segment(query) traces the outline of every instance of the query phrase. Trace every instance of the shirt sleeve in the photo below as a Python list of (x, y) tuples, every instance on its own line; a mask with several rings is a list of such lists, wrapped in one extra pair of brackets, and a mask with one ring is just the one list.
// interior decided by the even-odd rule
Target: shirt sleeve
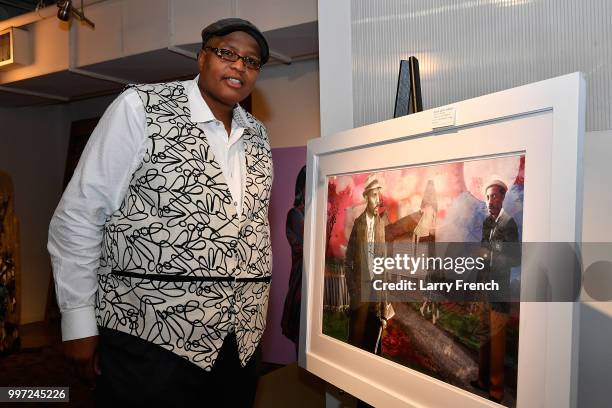
[(48, 244), (54, 276), (57, 299), (62, 317), (62, 341), (98, 335), (94, 310), (95, 294), (97, 290), (97, 272), (101, 250), (103, 228), (106, 218), (119, 208), (126, 192), (132, 175), (141, 161), (146, 149), (146, 122), (143, 104), (135, 90), (131, 89), (121, 94), (107, 109), (92, 134), (83, 152), (73, 175), (50, 222)]

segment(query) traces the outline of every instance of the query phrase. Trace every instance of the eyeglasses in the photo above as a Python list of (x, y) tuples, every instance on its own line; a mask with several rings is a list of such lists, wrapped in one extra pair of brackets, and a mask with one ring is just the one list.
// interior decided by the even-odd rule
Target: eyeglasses
[(233, 51), (228, 49), (211, 47), (206, 47), (203, 49), (213, 51), (219, 58), (225, 61), (231, 62), (235, 62), (239, 60), (239, 59), (243, 61), (244, 65), (248, 68), (254, 70), (260, 70), (262, 66), (261, 61), (255, 58), (247, 56), (241, 56)]

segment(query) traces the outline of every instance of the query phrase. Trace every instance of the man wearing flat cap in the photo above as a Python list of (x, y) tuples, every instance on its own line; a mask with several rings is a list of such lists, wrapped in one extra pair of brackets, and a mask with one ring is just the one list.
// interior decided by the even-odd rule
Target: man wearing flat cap
[(238, 104), (252, 92), (261, 67), (269, 58), (268, 44), (260, 31), (247, 20), (232, 18), (215, 22), (202, 30), (202, 47), (198, 56), (199, 75), (194, 80), (130, 86), (110, 105), (92, 135), (50, 224), (48, 248), (52, 259), (58, 301), (62, 315), (62, 333), (65, 353), (72, 366), (95, 387), (96, 405), (122, 404), (181, 406), (251, 406), (255, 395), (259, 344), (265, 326), (271, 275), (271, 251), (268, 211), (272, 182), (272, 157), (265, 127)]
[(506, 326), (508, 321), (510, 309), (509, 289), (511, 268), (520, 263), (518, 226), (515, 221), (503, 208), (503, 203), (508, 189), (505, 183), (498, 179), (493, 179), (485, 186), (485, 195), (488, 215), (483, 224), (482, 245), (489, 264), (480, 280), (485, 281), (493, 280), (499, 284), (500, 290), (485, 296), (484, 301), (480, 306), (480, 321), (478, 332), (480, 338), (479, 361), (479, 375), (477, 380), (472, 382), (472, 386), (488, 392), (490, 400), (500, 403), (504, 396), (504, 369), (506, 334)]
[(374, 257), (385, 257), (385, 227), (384, 222), (379, 212), (381, 202), (380, 193), (382, 187), (375, 176), (370, 176), (366, 181), (363, 196), (366, 201), (366, 207), (363, 213), (355, 219), (348, 242), (344, 265), (344, 271), (350, 298), (349, 317), (349, 334), (348, 343), (376, 354), (380, 354), (380, 345), (379, 336), (381, 325), (381, 304), (377, 300), (377, 294), (373, 292), (372, 283), (374, 276), (373, 269)]

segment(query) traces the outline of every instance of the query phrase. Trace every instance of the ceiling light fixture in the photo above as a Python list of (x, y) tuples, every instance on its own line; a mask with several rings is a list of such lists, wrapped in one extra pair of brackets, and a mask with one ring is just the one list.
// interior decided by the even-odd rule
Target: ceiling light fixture
[(85, 23), (91, 27), (92, 29), (95, 28), (95, 24), (84, 15), (83, 4), (83, 0), (81, 0), (81, 5), (80, 10), (73, 7), (72, 0), (60, 0), (57, 4), (58, 9), (57, 16), (61, 21), (69, 21), (74, 13), (78, 20)]

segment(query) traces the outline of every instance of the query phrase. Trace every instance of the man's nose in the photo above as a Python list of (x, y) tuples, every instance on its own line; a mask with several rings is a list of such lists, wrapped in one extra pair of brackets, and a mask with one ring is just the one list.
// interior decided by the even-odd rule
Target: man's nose
[(247, 68), (245, 62), (240, 58), (237, 59), (237, 60), (231, 63), (231, 67), (241, 72), (245, 72)]

